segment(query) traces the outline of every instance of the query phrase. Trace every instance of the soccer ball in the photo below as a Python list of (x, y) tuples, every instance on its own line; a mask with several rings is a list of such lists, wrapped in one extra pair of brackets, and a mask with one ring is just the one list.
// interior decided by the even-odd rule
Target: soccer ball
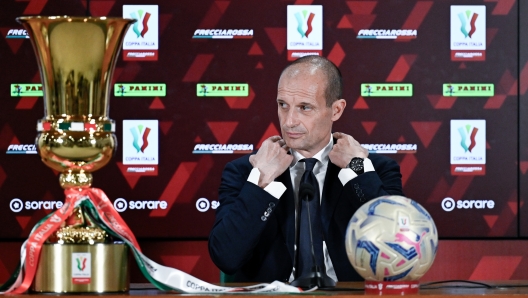
[(411, 199), (400, 196), (382, 196), (366, 203), (355, 212), (348, 225), (346, 236), (346, 249), (348, 257), (353, 267), (365, 280), (378, 281), (412, 281), (417, 280), (424, 275), (431, 266), (434, 260), (438, 245), (437, 229), (429, 213), (420, 205)]

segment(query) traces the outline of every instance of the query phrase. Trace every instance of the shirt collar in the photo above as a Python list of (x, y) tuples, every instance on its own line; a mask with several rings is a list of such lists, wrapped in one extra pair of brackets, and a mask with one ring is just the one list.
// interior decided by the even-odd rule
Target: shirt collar
[[(312, 158), (316, 158), (316, 159), (324, 164), (326, 164), (327, 163), (329, 159), (328, 155), (332, 149), (333, 145), (333, 141), (332, 136), (331, 134), (330, 137), (328, 144), (325, 147), (315, 154)], [(303, 159), (305, 158), (305, 157), (296, 151), (292, 149), (290, 149), (291, 154), (292, 152), (293, 159), (291, 165), (290, 163), (290, 167), (294, 167), (297, 166), (298, 162)]]

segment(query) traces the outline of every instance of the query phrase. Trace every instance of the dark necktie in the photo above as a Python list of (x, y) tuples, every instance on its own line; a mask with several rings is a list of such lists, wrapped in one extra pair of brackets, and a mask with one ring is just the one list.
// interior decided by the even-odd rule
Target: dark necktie
[(296, 271), (296, 277), (303, 276), (311, 271), (313, 265), (312, 248), (310, 238), (310, 223), (308, 219), (308, 211), (310, 212), (311, 226), (313, 237), (313, 244), (316, 261), (320, 269), (324, 268), (322, 225), (321, 221), (320, 202), (320, 195), (318, 182), (313, 172), (314, 167), (317, 161), (314, 157), (301, 160), (305, 162), (305, 171), (301, 179), (300, 184), (307, 183), (311, 184), (314, 189), (314, 195), (311, 201), (307, 202), (303, 198), (299, 198), (299, 203), (301, 204), (300, 213), (299, 243), (298, 250), (298, 265)]

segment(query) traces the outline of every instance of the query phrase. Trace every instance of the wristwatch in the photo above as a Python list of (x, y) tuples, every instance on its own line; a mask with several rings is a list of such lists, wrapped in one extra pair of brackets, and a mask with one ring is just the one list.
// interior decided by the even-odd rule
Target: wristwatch
[(351, 169), (358, 175), (363, 174), (364, 172), (364, 159), (359, 157), (354, 157), (349, 163), (347, 167)]

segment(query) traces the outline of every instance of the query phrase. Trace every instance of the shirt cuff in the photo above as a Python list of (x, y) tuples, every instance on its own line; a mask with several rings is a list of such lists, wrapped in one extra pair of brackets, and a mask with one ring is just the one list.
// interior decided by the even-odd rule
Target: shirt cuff
[[(352, 169), (348, 168), (345, 168), (341, 169), (338, 175), (338, 177), (340, 180), (343, 186), (348, 182), (358, 176)], [(371, 160), (365, 157), (364, 162), (364, 172), (370, 172), (375, 171)]]
[[(264, 190), (277, 199), (279, 199), (286, 190), (286, 188), (282, 182), (274, 181), (273, 181), (264, 188)], [(258, 182), (260, 177), (260, 172), (258, 168), (253, 168), (251, 171), (247, 181), (252, 183), (258, 186)]]

